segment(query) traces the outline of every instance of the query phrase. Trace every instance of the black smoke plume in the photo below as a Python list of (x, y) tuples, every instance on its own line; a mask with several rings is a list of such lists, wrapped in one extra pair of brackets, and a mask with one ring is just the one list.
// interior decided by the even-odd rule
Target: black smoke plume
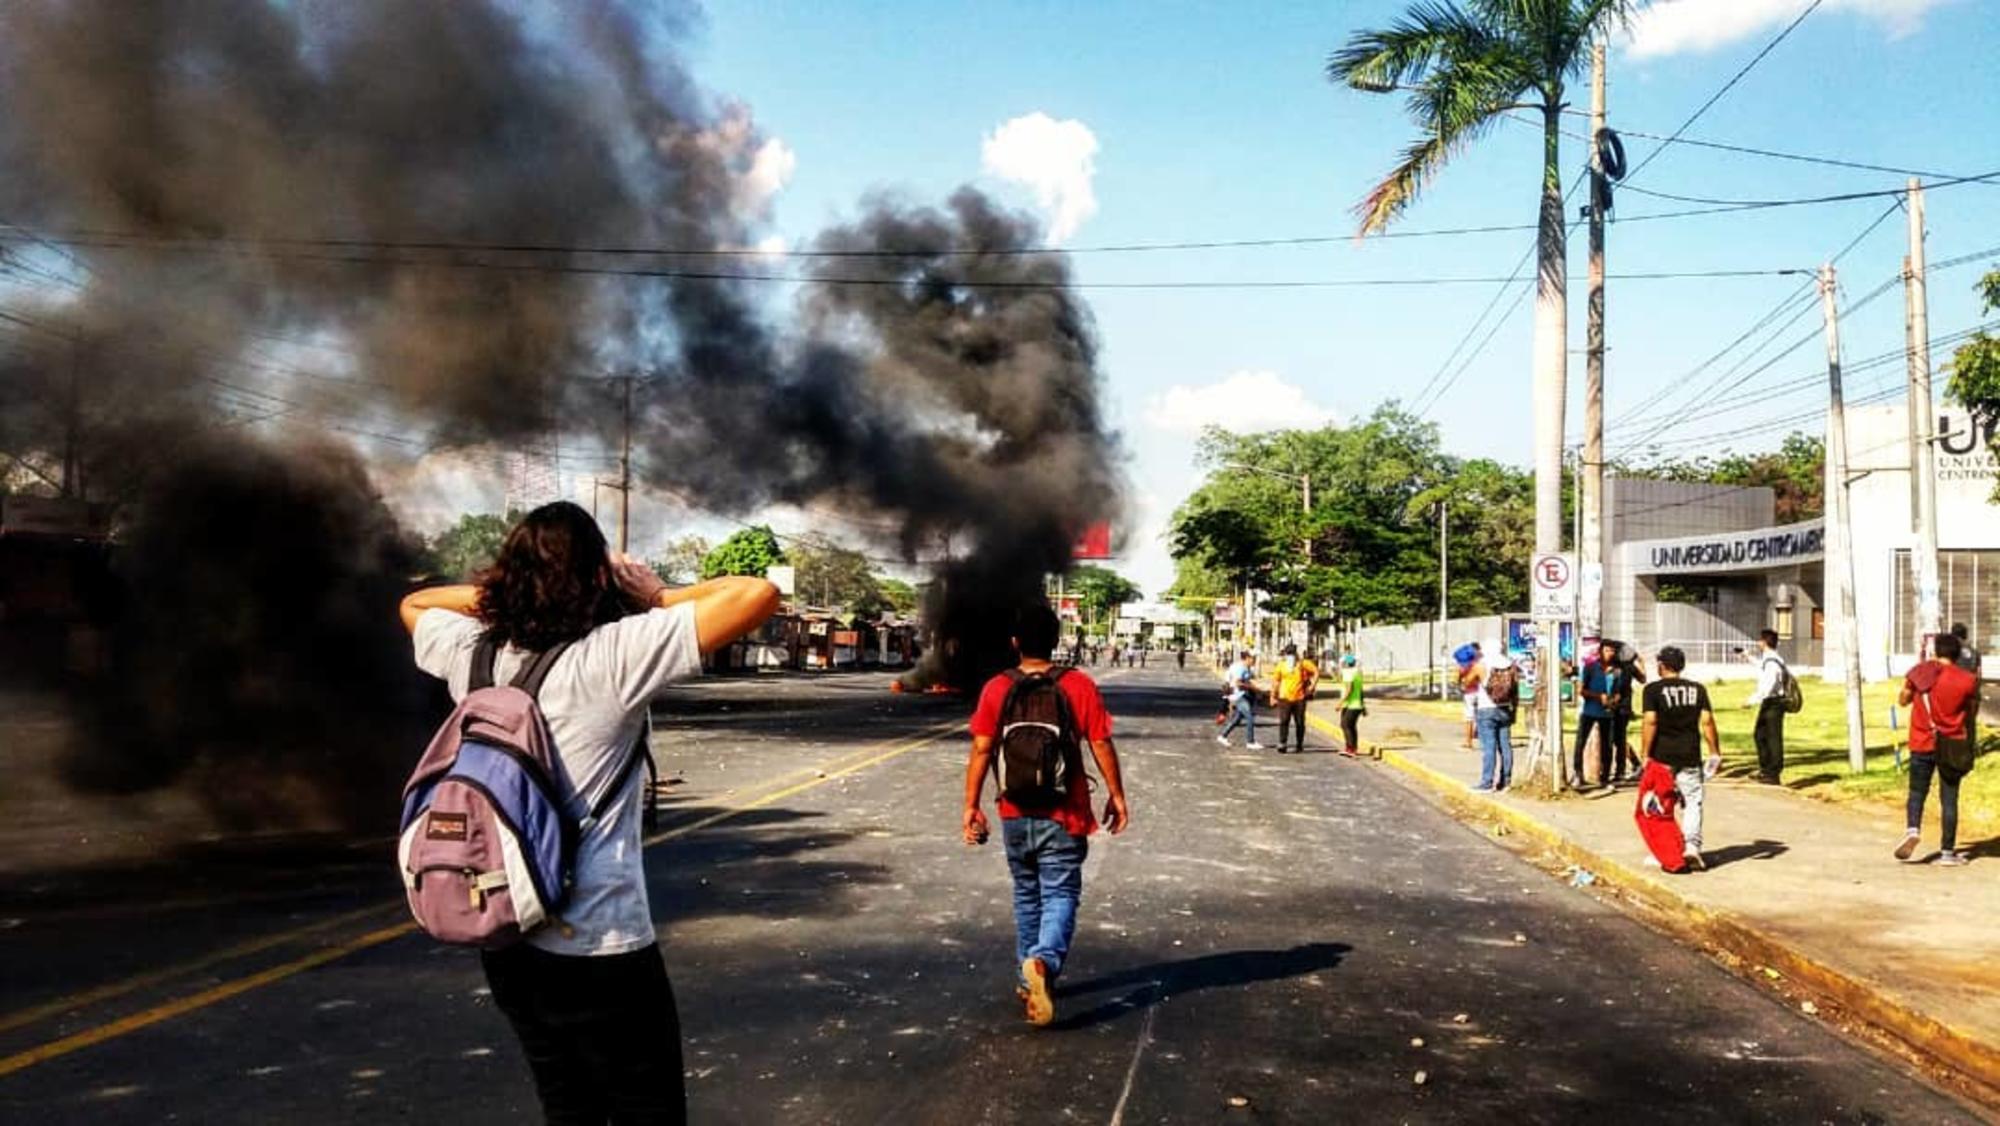
[[(1117, 444), (1101, 417), (1092, 329), (1060, 259), (1032, 252), (1036, 225), (965, 189), (939, 209), (877, 200), (814, 248), (854, 254), (812, 259), (784, 328), (773, 327), (771, 264), (743, 254), (763, 217), (748, 178), (762, 139), (745, 108), (704, 95), (677, 57), (698, 13), (659, 3), (516, 4), (468, 0), (17, 0), (0, 11), (0, 228), (7, 252), (0, 330), (18, 347), (0, 366), (8, 454), (47, 455), (75, 435), (86, 489), (124, 514), (118, 562), (132, 593), (111, 629), (109, 674), (89, 694), (93, 740), (72, 774), (97, 788), (136, 789), (197, 772), (238, 779), (340, 778), (357, 795), (374, 794), (417, 750), (401, 734), (421, 712), (392, 603), (419, 562), (364, 472), (438, 449), (507, 447), (551, 430), (600, 439), (614, 432), (619, 404), (606, 376), (639, 374), (641, 464), (652, 485), (728, 513), (780, 500), (862, 513), (896, 528), (889, 546), (911, 559), (947, 556), (928, 611), (955, 666), (932, 671), (961, 685), (1000, 660), (1011, 610), (1061, 567), (1078, 528), (1118, 514)], [(285, 785), (236, 782), (240, 793), (278, 793)], [(375, 753), (378, 770), (330, 756)]]

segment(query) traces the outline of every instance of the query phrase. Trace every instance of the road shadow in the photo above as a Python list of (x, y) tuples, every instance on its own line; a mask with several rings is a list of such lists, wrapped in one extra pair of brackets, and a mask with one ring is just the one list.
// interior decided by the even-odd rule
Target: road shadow
[(1075, 982), (1059, 983), (1054, 992), (1060, 999), (1125, 990), (1124, 994), (1058, 1021), (1054, 1028), (1083, 1029), (1156, 1004), (1170, 996), (1179, 996), (1210, 989), (1229, 988), (1296, 977), (1336, 967), (1353, 948), (1345, 943), (1308, 943), (1281, 950), (1247, 950), (1222, 952), (1181, 960), (1149, 963)]
[(2000, 857), (2000, 837), (1992, 837), (1985, 840), (1961, 847), (1959, 851), (1972, 858), (1987, 858)]
[(1710, 869), (1740, 861), (1773, 859), (1788, 852), (1790, 847), (1784, 842), (1761, 838), (1752, 842), (1731, 845), (1703, 853), (1703, 858)]
[[(856, 838), (857, 832), (811, 824), (825, 815), (816, 811), (766, 807), (738, 813), (695, 834), (660, 842), (647, 849), (649, 897), (658, 918), (675, 922), (704, 917), (756, 916), (783, 920), (842, 917), (853, 908), (853, 896), (865, 887), (891, 882), (891, 872), (881, 864), (816, 858), (816, 854), (833, 852)], [(727, 811), (721, 807), (684, 805), (674, 808), (666, 829), (693, 824)]]

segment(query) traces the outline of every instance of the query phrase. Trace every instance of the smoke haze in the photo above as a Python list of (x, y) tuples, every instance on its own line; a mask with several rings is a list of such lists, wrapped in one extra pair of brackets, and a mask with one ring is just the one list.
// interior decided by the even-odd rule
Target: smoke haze
[[(910, 558), (952, 552), (929, 609), (957, 666), (933, 671), (960, 683), (1003, 658), (1007, 617), (1066, 561), (1075, 531), (1119, 512), (1118, 446), (1101, 417), (1093, 331), (1060, 259), (1030, 252), (1037, 225), (966, 188), (938, 208), (879, 199), (813, 245), (859, 255), (811, 259), (789, 320), (774, 326), (756, 258), (695, 254), (751, 246), (784, 150), (770, 147), (746, 108), (706, 96), (677, 57), (698, 13), (669, 4), (510, 4), (456, 0), (17, 0), (0, 13), (0, 222), (12, 226), (0, 297), (14, 349), (0, 364), (0, 440), (10, 452), (59, 449), (73, 417), (89, 496), (122, 506), (120, 568), (133, 594), (112, 627), (110, 675), (89, 694), (89, 743), (71, 775), (96, 789), (140, 789), (200, 770), (317, 777), (358, 742), (380, 761), (344, 780), (361, 809), (415, 757), (426, 710), (392, 607), (418, 556), (373, 488), (363, 460), (410, 459), (427, 450), (520, 443), (554, 427), (596, 441), (614, 432), (620, 402), (606, 376), (639, 374), (637, 442), (649, 484), (726, 514), (777, 502), (830, 504), (897, 528), (889, 547)], [(603, 254), (605, 247), (669, 247), (685, 254)]]

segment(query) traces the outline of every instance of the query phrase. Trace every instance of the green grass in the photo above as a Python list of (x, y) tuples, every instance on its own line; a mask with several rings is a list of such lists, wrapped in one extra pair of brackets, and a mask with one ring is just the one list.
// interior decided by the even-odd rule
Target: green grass
[[(1856, 802), (1879, 808), (1900, 808), (1907, 792), (1906, 772), (1895, 764), (1894, 752), (1907, 737), (1907, 709), (1897, 709), (1898, 728), (1888, 726), (1901, 681), (1873, 683), (1863, 687), (1863, 714), (1867, 744), (1866, 770), (1859, 774), (1848, 771), (1845, 702), (1841, 688), (1816, 677), (1800, 678), (1806, 704), (1801, 712), (1787, 717), (1785, 785), (1804, 794), (1832, 802)], [(1960, 839), (1963, 844), (2000, 834), (2000, 754), (2000, 732), (1981, 731), (1985, 755), (1960, 787)], [(1740, 706), (1752, 687), (1749, 678), (1709, 682), (1724, 754), (1726, 776), (1749, 776), (1757, 771), (1752, 731), (1756, 710)], [(1432, 700), (1397, 702), (1427, 716), (1457, 721), (1463, 717), (1461, 702)], [(1934, 805), (1926, 817), (1935, 824)]]

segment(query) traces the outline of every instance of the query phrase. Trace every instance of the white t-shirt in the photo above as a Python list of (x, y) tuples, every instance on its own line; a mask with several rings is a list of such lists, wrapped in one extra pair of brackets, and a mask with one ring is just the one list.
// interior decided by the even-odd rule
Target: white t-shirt
[[(670, 683), (699, 674), (700, 656), (691, 604), (655, 609), (601, 626), (569, 647), (551, 668), (537, 697), (553, 738), (572, 815), (580, 819), (604, 795), (648, 721), (650, 700)], [(644, 769), (633, 770), (620, 797), (578, 841), (574, 889), (560, 916), (573, 932), (566, 936), (558, 926), (543, 927), (526, 940), (533, 946), (562, 955), (614, 955), (651, 945), (656, 937), (647, 898), (642, 857)], [(416, 664), (424, 671), (445, 680), (455, 702), (466, 694), (473, 654), (483, 628), (476, 618), (433, 608), (420, 615), (413, 637)], [(507, 684), (527, 660), (527, 652), (508, 645), (496, 656), (494, 683)]]

